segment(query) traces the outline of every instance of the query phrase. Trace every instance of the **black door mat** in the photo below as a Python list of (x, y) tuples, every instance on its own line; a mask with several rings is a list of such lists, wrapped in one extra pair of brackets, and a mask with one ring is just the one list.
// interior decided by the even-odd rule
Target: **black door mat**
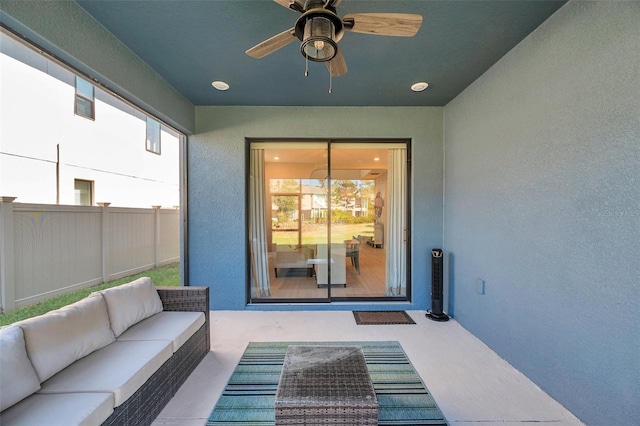
[(382, 325), (405, 324), (416, 324), (410, 316), (404, 311), (353, 311), (356, 322), (359, 325)]

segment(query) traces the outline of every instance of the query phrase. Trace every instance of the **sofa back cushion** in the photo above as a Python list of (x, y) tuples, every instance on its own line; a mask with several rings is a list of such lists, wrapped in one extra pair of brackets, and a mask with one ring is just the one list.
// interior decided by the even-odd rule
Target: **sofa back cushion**
[(112, 329), (116, 337), (123, 333), (131, 326), (163, 310), (163, 306), (160, 298), (155, 286), (149, 277), (144, 277), (127, 284), (111, 288), (101, 291), (105, 299), (107, 306)]
[(115, 341), (115, 337), (111, 329), (105, 301), (102, 295), (98, 293), (94, 293), (86, 298), (67, 306), (40, 316), (28, 319), (18, 323), (23, 328), (27, 352), (40, 381), (43, 382), (75, 361)]
[(3, 411), (32, 394), (40, 389), (40, 381), (27, 355), (23, 333), (22, 329), (18, 326), (10, 326), (0, 330), (0, 411)]

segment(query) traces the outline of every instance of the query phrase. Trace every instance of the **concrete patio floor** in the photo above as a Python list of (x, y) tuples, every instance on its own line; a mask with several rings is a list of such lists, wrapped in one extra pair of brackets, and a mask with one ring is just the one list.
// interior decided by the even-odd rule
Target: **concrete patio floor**
[(417, 325), (382, 325), (374, 326), (356, 325), (352, 311), (296, 311), (292, 312), (238, 311), (211, 311), (211, 351), (205, 358), (155, 421), (153, 425), (173, 425), (200, 426), (205, 424), (209, 415), (249, 341), (353, 341), (390, 340), (399, 341), (451, 426), (474, 425), (520, 425), (524, 423), (552, 423), (556, 425), (573, 425), (582, 424), (577, 418), (528, 379), (453, 320), (443, 323), (434, 322), (426, 318), (423, 311), (408, 311)]

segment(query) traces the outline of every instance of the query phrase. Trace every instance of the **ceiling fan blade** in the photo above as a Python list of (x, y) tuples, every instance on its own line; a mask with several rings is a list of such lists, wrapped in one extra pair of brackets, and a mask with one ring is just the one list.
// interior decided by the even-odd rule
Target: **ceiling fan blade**
[(254, 58), (262, 58), (276, 51), (297, 39), (294, 28), (290, 28), (262, 42), (246, 51), (246, 54)]
[(301, 12), (305, 11), (304, 10), (304, 5), (302, 1), (298, 0), (273, 0), (277, 3), (286, 8)]
[(338, 49), (335, 56), (331, 60), (326, 62), (326, 65), (330, 73), (334, 77), (338, 77), (343, 75), (347, 73), (348, 69), (347, 70), (347, 65), (341, 50), (342, 49)]
[(346, 14), (343, 18), (345, 28), (354, 32), (378, 35), (410, 37), (414, 36), (420, 28), (422, 23), (422, 16), (415, 14), (391, 13), (357, 13), (355, 14)]
[(343, 0), (325, 0), (325, 8), (327, 7), (331, 7), (336, 8), (339, 6), (342, 1)]

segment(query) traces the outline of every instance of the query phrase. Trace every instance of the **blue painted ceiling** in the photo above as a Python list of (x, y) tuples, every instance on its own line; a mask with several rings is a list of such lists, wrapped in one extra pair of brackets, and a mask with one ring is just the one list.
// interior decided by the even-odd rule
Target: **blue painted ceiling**
[[(338, 17), (348, 13), (383, 12), (413, 13), (423, 15), (423, 23), (417, 35), (411, 38), (380, 36), (347, 32), (339, 43), (348, 67), (347, 74), (333, 79), (333, 93), (328, 93), (329, 73), (323, 63), (309, 63), (310, 76), (305, 77), (305, 62), (297, 41), (261, 59), (246, 56), (245, 51), (262, 41), (293, 26), (300, 14), (268, 0), (76, 0), (78, 4), (195, 105), (326, 106), (444, 106), (564, 4), (566, 0), (472, 0), (407, 1), (345, 0), (337, 7)], [(213, 80), (223, 80), (231, 86), (228, 91), (217, 91), (210, 86)], [(412, 92), (409, 86), (418, 81), (427, 81), (430, 87), (423, 92)]]

